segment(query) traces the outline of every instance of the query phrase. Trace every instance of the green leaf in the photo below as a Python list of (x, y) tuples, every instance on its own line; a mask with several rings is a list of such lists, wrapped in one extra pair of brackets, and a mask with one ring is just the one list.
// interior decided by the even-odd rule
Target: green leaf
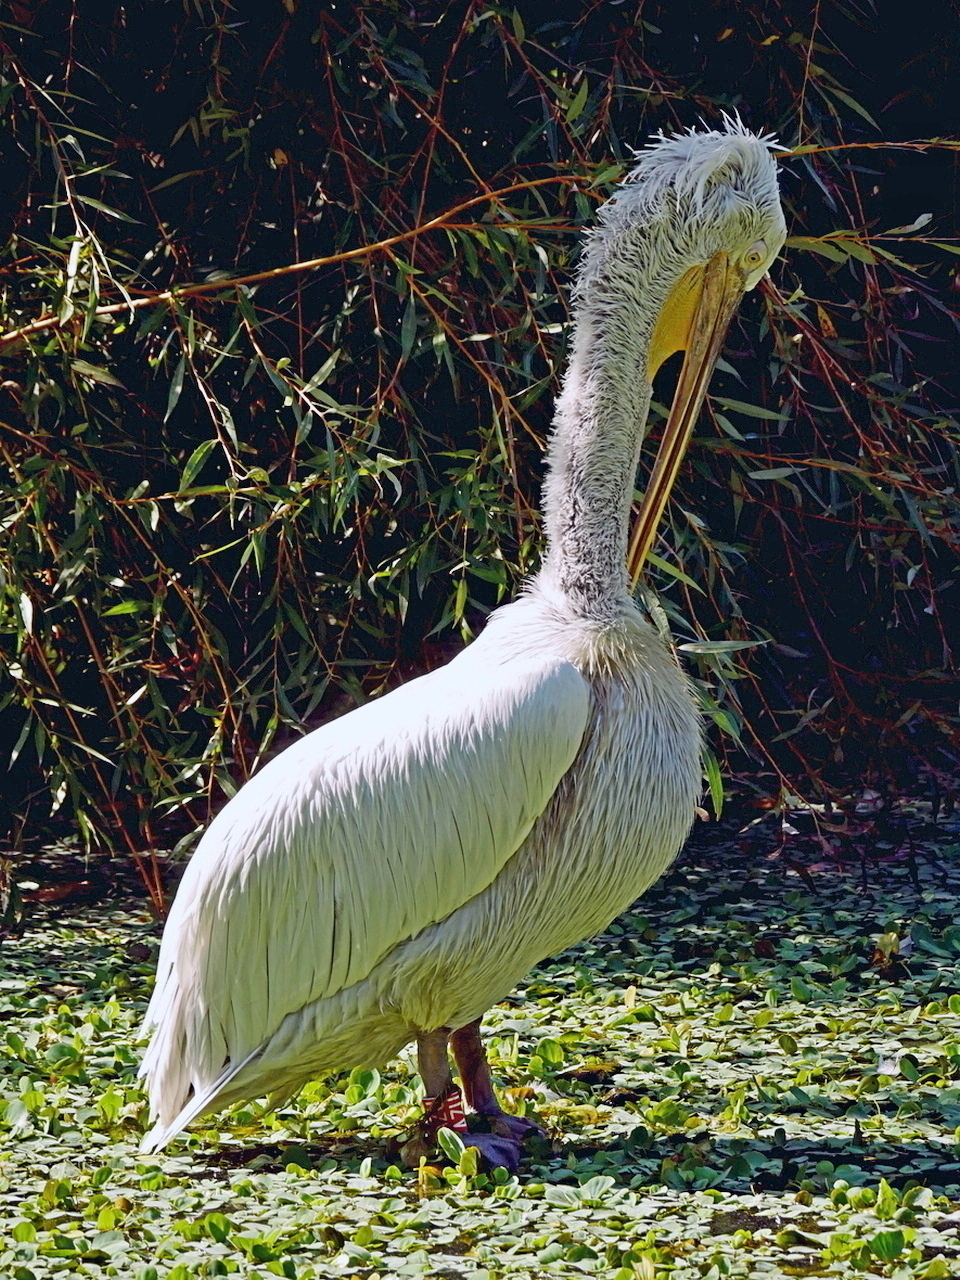
[(898, 1064), (900, 1073), (903, 1077), (911, 1082), (917, 1082), (920, 1078), (920, 1072), (915, 1064), (909, 1056), (904, 1055), (899, 1060)]
[(834, 84), (827, 86), (822, 86), (831, 94), (853, 110), (874, 127), (879, 130), (879, 126), (871, 114), (856, 100), (851, 95), (840, 89)]
[(204, 1220), (204, 1226), (208, 1234), (219, 1243), (225, 1243), (232, 1228), (228, 1219), (222, 1213), (209, 1213)]
[(336, 347), (315, 373), (303, 387), (304, 394), (309, 394), (324, 383), (335, 369), (341, 355), (341, 348)]
[(195, 169), (182, 172), (166, 179), (160, 183), (148, 189), (149, 194), (153, 194), (163, 189), (171, 186), (182, 181), (187, 178), (200, 175), (206, 172), (204, 169)]
[(782, 412), (724, 397), (712, 397), (724, 408), (751, 417), (778, 422), (783, 421), (784, 416)]
[(790, 980), (790, 990), (795, 1000), (802, 1002), (809, 1002), (813, 997), (813, 992), (810, 986), (801, 978), (795, 975)]
[(79, 202), (96, 209), (111, 217), (131, 224), (140, 225), (140, 221), (123, 212), (111, 207), (96, 199), (88, 196), (82, 195), (74, 190), (74, 196)]
[(459, 1135), (453, 1129), (443, 1126), (438, 1129), (436, 1137), (438, 1144), (446, 1155), (453, 1163), (458, 1165), (464, 1154), (465, 1146)]
[(953, 959), (953, 952), (936, 939), (929, 928), (921, 922), (916, 922), (911, 925), (910, 932), (910, 937), (914, 945), (929, 953), (940, 957)]
[(417, 331), (417, 311), (414, 297), (412, 293), (408, 298), (401, 324), (401, 360), (406, 361), (411, 353), (416, 339)]
[(844, 239), (844, 246), (849, 254), (856, 259), (869, 265), (876, 264), (877, 258), (873, 250), (854, 238)]
[(568, 123), (572, 124), (581, 114), (588, 98), (589, 90), (589, 83), (587, 75), (583, 72), (581, 82), (575, 96), (566, 109), (566, 116)]
[(214, 438), (203, 442), (192, 452), (184, 467), (181, 477), (178, 492), (182, 493), (188, 489), (203, 466), (208, 456), (219, 442)]
[(929, 212), (919, 214), (912, 224), (894, 227), (882, 233), (884, 236), (907, 235), (921, 229), (929, 224), (932, 220), (933, 214)]
[(624, 171), (624, 166), (620, 164), (605, 165), (594, 176), (590, 184), (590, 189), (595, 189), (617, 180), (621, 177)]
[(569, 1186), (561, 1184), (559, 1185), (546, 1185), (544, 1192), (544, 1198), (548, 1203), (558, 1205), (562, 1207), (579, 1207), (581, 1203), (579, 1191)]
[(899, 1230), (880, 1232), (869, 1241), (869, 1247), (872, 1254), (883, 1262), (891, 1262), (899, 1258), (903, 1251), (905, 1243), (904, 1233)]
[(612, 1191), (616, 1184), (614, 1178), (608, 1175), (598, 1175), (589, 1179), (579, 1187), (579, 1197), (582, 1203), (591, 1203), (601, 1206), (610, 1199)]
[(725, 796), (722, 774), (719, 763), (714, 753), (708, 746), (704, 745), (701, 749), (703, 766), (710, 794), (715, 817), (719, 819), (722, 813)]
[(110, 607), (102, 611), (101, 617), (119, 616), (132, 614), (152, 610), (151, 602), (138, 600), (128, 600)]
[(564, 1063), (565, 1057), (562, 1045), (555, 1039), (545, 1037), (537, 1042), (537, 1053), (546, 1064), (556, 1066)]
[(703, 589), (699, 584), (680, 569), (674, 565), (652, 552), (647, 552), (647, 561), (659, 570), (674, 579), (683, 583), (700, 594), (704, 594)]
[(780, 467), (748, 472), (748, 478), (756, 480), (773, 480), (782, 479), (797, 474), (800, 469), (792, 466)]
[(874, 1211), (881, 1220), (891, 1219), (900, 1206), (900, 1198), (898, 1194), (885, 1179), (881, 1178), (874, 1207)]
[(836, 242), (830, 240), (805, 237), (788, 237), (785, 243), (786, 247), (816, 253), (838, 263), (846, 263), (849, 255), (837, 246)]
[(180, 397), (184, 383), (186, 360), (186, 355), (182, 354), (172, 377), (168, 394), (166, 409), (163, 421), (167, 422)]
[(564, 1245), (558, 1242), (555, 1242), (538, 1251), (537, 1256), (538, 1263), (543, 1266), (559, 1261), (564, 1257), (566, 1251)]
[(751, 641), (726, 640), (686, 642), (680, 644), (676, 647), (681, 651), (695, 654), (729, 653), (754, 648), (771, 642), (766, 639)]
[(83, 359), (76, 358), (70, 361), (71, 368), (77, 373), (93, 381), (106, 385), (125, 389), (124, 384), (109, 370), (96, 366)]
[(26, 592), (20, 592), (17, 601), (18, 611), (20, 615), (24, 631), (28, 635), (32, 635), (33, 629), (35, 611), (32, 599)]

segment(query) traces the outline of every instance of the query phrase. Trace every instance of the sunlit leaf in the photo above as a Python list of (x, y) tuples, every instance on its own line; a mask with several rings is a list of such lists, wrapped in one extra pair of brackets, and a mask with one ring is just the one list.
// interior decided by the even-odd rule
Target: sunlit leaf
[(209, 439), (200, 444), (192, 453), (184, 466), (177, 491), (182, 492), (190, 487), (194, 479), (201, 469), (210, 453), (217, 445), (216, 439)]
[(184, 382), (186, 359), (185, 355), (181, 355), (171, 380), (164, 417), (164, 423), (168, 420), (180, 398)]
[(123, 383), (111, 372), (107, 369), (96, 366), (83, 359), (77, 358), (71, 360), (71, 367), (76, 373), (107, 386), (123, 387)]
[(581, 114), (586, 103), (589, 92), (589, 81), (586, 75), (583, 75), (578, 89), (575, 95), (567, 107), (565, 113), (568, 122), (572, 124)]

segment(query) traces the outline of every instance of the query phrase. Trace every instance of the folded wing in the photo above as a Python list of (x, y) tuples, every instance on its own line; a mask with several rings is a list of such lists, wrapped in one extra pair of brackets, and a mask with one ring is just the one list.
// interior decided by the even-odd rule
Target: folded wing
[(152, 1109), (162, 1125), (270, 1037), (287, 1015), (364, 979), (393, 948), (454, 911), (488, 886), (522, 842), (576, 756), (588, 723), (591, 693), (576, 668), (561, 660), (514, 660), (487, 667), (468, 650), (446, 667), (410, 683), (303, 738), (266, 765), (222, 811), (207, 830), (184, 876), (163, 936), (156, 989), (145, 1022), (156, 1030), (140, 1071), (148, 1080)]

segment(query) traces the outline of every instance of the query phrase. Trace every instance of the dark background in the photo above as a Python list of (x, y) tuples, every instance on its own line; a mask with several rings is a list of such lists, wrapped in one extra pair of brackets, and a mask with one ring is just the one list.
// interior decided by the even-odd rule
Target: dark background
[[(3, 330), (53, 315), (58, 321), (5, 343), (1, 432), (0, 756), (8, 760), (0, 813), (14, 841), (59, 829), (132, 852), (188, 834), (277, 743), (450, 654), (536, 563), (540, 459), (563, 355), (566, 291), (581, 229), (651, 132), (713, 122), (730, 109), (800, 153), (784, 157), (782, 187), (793, 242), (737, 322), (657, 554), (701, 589), (662, 569), (651, 577), (679, 641), (765, 641), (733, 654), (687, 652), (712, 726), (710, 747), (743, 792), (769, 804), (790, 793), (822, 798), (880, 791), (949, 797), (956, 784), (957, 450), (957, 14), (956, 5), (784, 4), (280, 4), (14, 5), (4, 26)], [(96, 307), (343, 253), (402, 233), (484, 192), (519, 188), (466, 209), (448, 227), (348, 261), (97, 317)]]

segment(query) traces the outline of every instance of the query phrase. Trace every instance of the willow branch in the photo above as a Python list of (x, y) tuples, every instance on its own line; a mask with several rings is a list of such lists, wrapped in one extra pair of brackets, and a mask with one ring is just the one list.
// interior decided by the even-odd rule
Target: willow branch
[[(496, 200), (515, 192), (557, 183), (575, 184), (586, 179), (564, 174), (517, 183), (478, 195), (411, 229), (371, 244), (334, 254), (294, 263), (224, 280), (209, 281), (185, 285), (98, 307), (93, 313), (94, 318), (114, 315), (212, 293), (235, 290), (243, 286), (262, 283), (286, 276), (364, 257), (387, 249), (444, 226), (464, 211), (478, 204)], [(0, 334), (0, 347), (42, 331), (58, 328), (69, 322), (52, 313)]]

